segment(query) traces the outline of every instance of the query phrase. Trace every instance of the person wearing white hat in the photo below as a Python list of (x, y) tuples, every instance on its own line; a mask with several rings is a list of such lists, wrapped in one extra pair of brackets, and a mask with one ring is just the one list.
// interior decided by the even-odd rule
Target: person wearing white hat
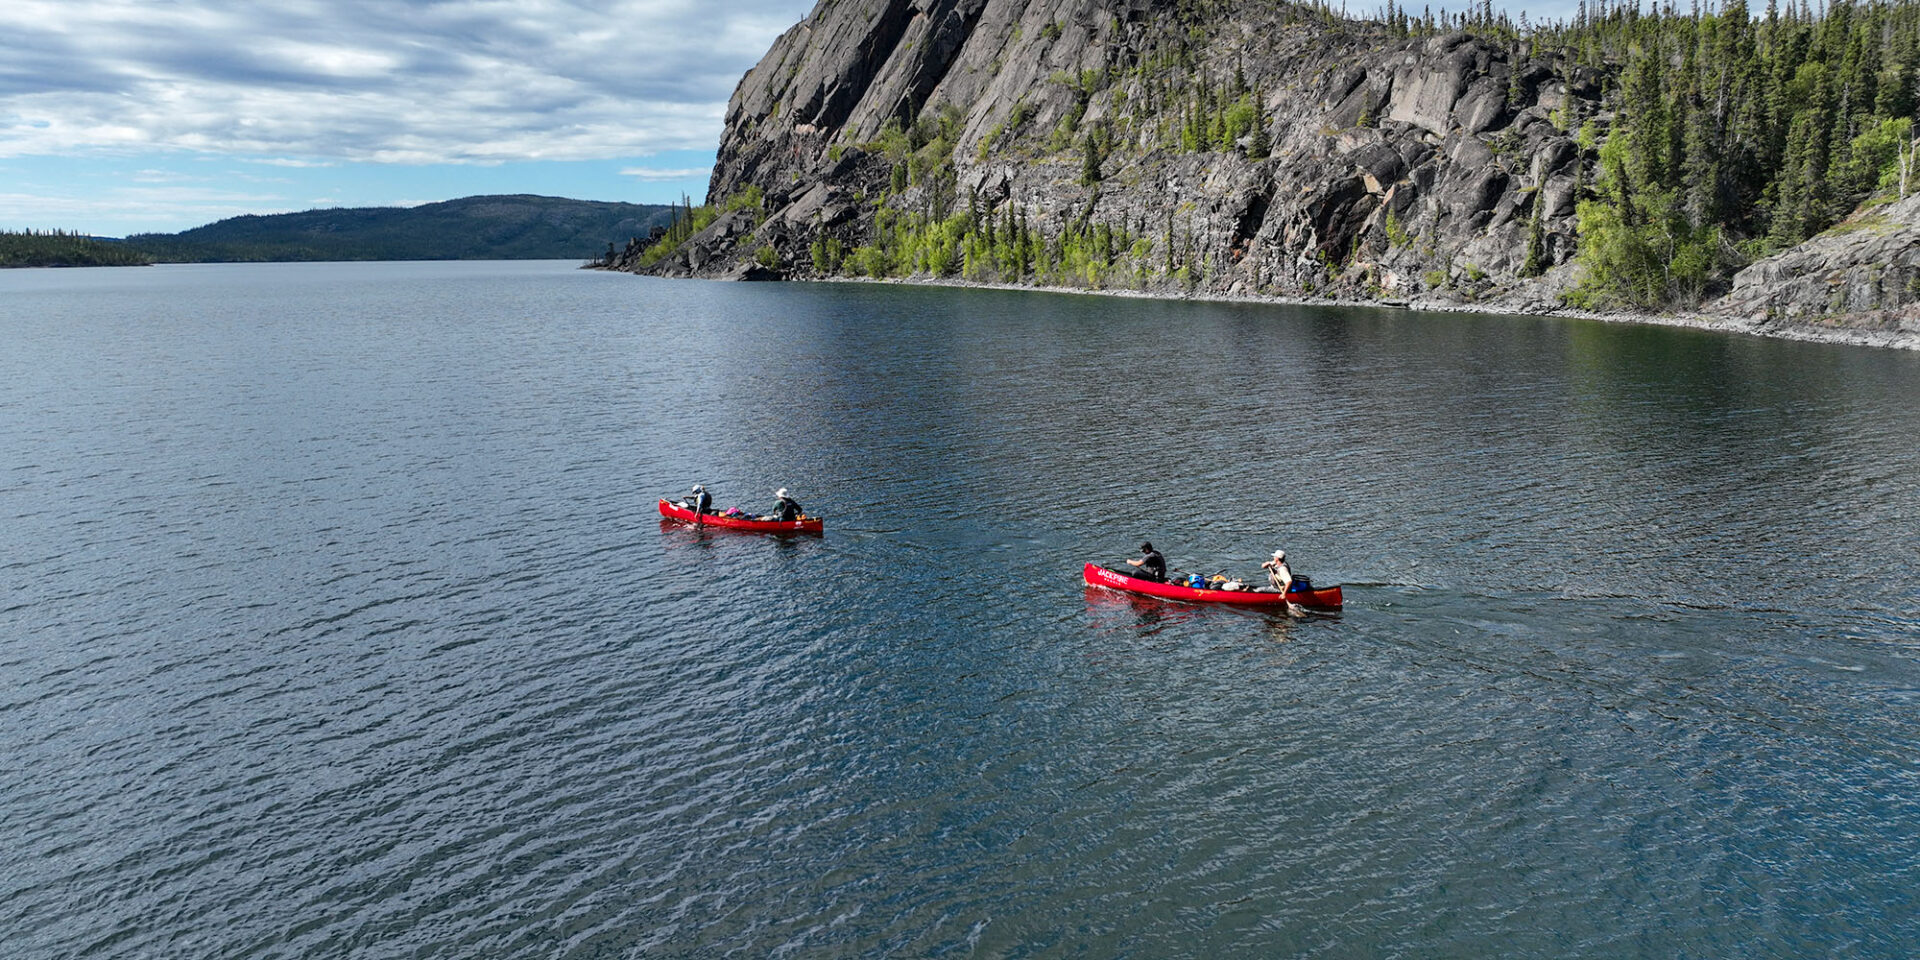
[(712, 513), (712, 497), (703, 485), (695, 484), (692, 488), (692, 500), (689, 505), (698, 516)]
[(1270, 560), (1262, 564), (1262, 568), (1268, 571), (1270, 584), (1284, 594), (1291, 585), (1293, 577), (1285, 559), (1286, 555), (1284, 550), (1275, 550)]
[(790, 522), (800, 519), (804, 514), (803, 509), (799, 503), (790, 496), (787, 488), (782, 487), (776, 491), (776, 504), (775, 515), (781, 522)]

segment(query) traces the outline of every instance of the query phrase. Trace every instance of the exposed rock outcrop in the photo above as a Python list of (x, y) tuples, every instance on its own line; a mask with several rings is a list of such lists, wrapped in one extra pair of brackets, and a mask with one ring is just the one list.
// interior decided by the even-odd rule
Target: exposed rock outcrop
[[(1331, 21), (1311, 8), (1242, 0), (1203, 5), (1172, 0), (823, 0), (746, 75), (732, 98), (708, 197), (717, 203), (757, 190), (759, 210), (722, 215), (671, 256), (635, 270), (693, 276), (734, 276), (750, 258), (763, 265), (759, 275), (818, 276), (821, 243), (849, 250), (874, 240), (879, 207), (938, 220), (960, 210), (1051, 238), (1098, 223), (1135, 240), (1119, 265), (1084, 282), (1183, 294), (1301, 296), (1554, 309), (1576, 270), (1575, 201), (1610, 122), (1600, 103), (1601, 77), (1548, 56), (1460, 33), (1396, 40), (1383, 25)], [(1914, 303), (1912, 238), (1903, 232), (1874, 247), (1858, 236), (1753, 265), (1717, 309), (1732, 315), (1801, 319), (1866, 309), (1897, 312)], [(1179, 130), (1200, 103), (1244, 90), (1257, 97), (1261, 129), (1233, 143), (1181, 141)], [(944, 117), (950, 151), (932, 171), (898, 147), (899, 130)]]
[(1843, 323), (1849, 326), (1920, 332), (1920, 194), (1896, 203), (1867, 210), (1796, 247), (1750, 265), (1735, 276), (1731, 292), (1709, 308), (1717, 314), (1787, 323)]

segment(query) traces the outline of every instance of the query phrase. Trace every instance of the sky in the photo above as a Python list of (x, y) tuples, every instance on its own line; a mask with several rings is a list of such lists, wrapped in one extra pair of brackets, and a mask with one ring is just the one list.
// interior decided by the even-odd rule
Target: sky
[(104, 236), (183, 230), (227, 217), (345, 206), (407, 206), (480, 194), (523, 193), (646, 204), (703, 199), (729, 95), (777, 36), (809, 13), (808, 0), (0, 0), (0, 229), (74, 230)]
[[(481, 194), (528, 193), (590, 200), (659, 203), (703, 199), (728, 100), (737, 82), (779, 35), (811, 11), (811, 0), (0, 0), (0, 230), (67, 230), (106, 236), (179, 231), (240, 214), (269, 214), (328, 207), (409, 206)], [(1557, 15), (1574, 0), (1558, 0), (1533, 15)]]

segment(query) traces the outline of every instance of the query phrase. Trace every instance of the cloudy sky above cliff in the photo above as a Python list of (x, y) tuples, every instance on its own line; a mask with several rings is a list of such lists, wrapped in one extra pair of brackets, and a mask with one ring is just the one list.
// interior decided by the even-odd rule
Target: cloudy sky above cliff
[(5, 0), (0, 3), (0, 229), (78, 229), (105, 235), (184, 229), (228, 216), (338, 206), (408, 205), (482, 193), (538, 193), (590, 199), (659, 202), (703, 194), (727, 99), (741, 76), (782, 32), (807, 14), (813, 0), (441, 0), (273, 0)]
[(220, 0), (0, 0), (0, 229), (74, 229), (105, 235), (177, 231), (241, 213), (276, 213), (319, 207), (409, 205), (485, 193), (533, 193), (598, 200), (661, 202), (703, 196), (727, 100), (739, 79), (779, 34), (806, 15), (814, 0)]

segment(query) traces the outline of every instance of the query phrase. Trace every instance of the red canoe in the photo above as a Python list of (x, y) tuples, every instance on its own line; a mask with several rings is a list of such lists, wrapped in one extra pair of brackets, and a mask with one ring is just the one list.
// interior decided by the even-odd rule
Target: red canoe
[(689, 524), (697, 523), (704, 526), (726, 529), (778, 533), (823, 533), (823, 517), (804, 517), (798, 520), (786, 521), (732, 517), (711, 513), (699, 517), (690, 509), (662, 498), (659, 502), (659, 511), (663, 517)]
[(1282, 606), (1289, 601), (1305, 607), (1328, 609), (1340, 609), (1343, 602), (1341, 586), (1337, 586), (1308, 590), (1298, 590), (1285, 594), (1255, 590), (1238, 590), (1198, 589), (1174, 583), (1165, 583), (1128, 576), (1093, 563), (1086, 563), (1082, 577), (1088, 586), (1098, 586), (1151, 596), (1186, 601), (1262, 607)]

